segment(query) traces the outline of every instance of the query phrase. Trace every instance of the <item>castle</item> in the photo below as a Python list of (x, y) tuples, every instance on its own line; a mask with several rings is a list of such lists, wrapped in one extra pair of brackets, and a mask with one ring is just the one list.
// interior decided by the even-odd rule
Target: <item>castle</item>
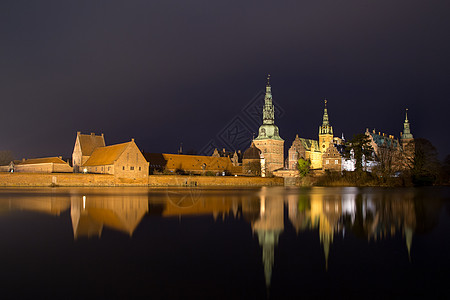
[[(244, 152), (238, 151), (231, 152), (215, 150), (210, 156), (152, 153), (142, 153), (132, 138), (130, 142), (106, 146), (104, 135), (86, 134), (77, 133), (72, 158), (72, 167), (60, 158), (54, 157), (17, 161), (13, 161), (8, 165), (0, 166), (0, 172), (17, 172), (46, 173), (65, 172), (107, 174), (113, 175), (118, 178), (144, 179), (154, 172), (176, 173), (180, 171), (190, 174), (210, 174), (260, 176), (295, 176), (297, 172), (297, 165), (300, 158), (310, 161), (310, 168), (314, 170), (347, 171), (355, 171), (356, 161), (352, 154), (348, 155), (344, 138), (335, 137), (329, 118), (326, 98), (324, 104), (322, 123), (318, 129), (318, 140), (301, 137), (297, 134), (287, 152), (287, 159), (284, 158), (284, 141), (280, 135), (279, 128), (275, 124), (275, 107), (273, 103), (270, 76), (268, 74), (262, 111), (262, 123), (258, 130), (258, 136), (252, 139), (251, 146)], [(375, 168), (391, 173), (411, 168), (415, 150), (414, 141), (408, 118), (408, 109), (406, 115), (400, 140), (380, 132), (366, 130), (365, 134), (373, 149), (373, 156), (363, 158), (363, 168), (367, 171), (371, 171)]]
[[(279, 128), (275, 125), (274, 112), (274, 106), (272, 100), (272, 94), (269, 74), (267, 81), (263, 110), (262, 124), (259, 128), (258, 135), (252, 142), (252, 146), (256, 146), (261, 152), (261, 176), (273, 174), (281, 169), (296, 171), (299, 158), (311, 161), (310, 168), (314, 170), (355, 171), (355, 160), (352, 154), (348, 157), (344, 155), (346, 145), (344, 138), (335, 137), (329, 118), (326, 98), (324, 102), (324, 108), (322, 124), (318, 127), (318, 140), (302, 138), (297, 134), (289, 149), (287, 157), (284, 161), (284, 140), (280, 137)], [(403, 131), (399, 140), (390, 135), (366, 131), (365, 133), (374, 151), (372, 157), (364, 157), (363, 165), (368, 172), (380, 164), (388, 163), (398, 170), (410, 167), (408, 163), (414, 155), (414, 139), (410, 129), (410, 125), (406, 111)], [(384, 161), (389, 157), (389, 162)]]

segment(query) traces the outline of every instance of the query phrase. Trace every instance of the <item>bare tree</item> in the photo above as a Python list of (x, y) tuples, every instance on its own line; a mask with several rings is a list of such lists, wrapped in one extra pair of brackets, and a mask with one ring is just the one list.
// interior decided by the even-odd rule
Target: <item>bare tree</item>
[(14, 159), (14, 155), (13, 155), (12, 151), (6, 150), (0, 150), (0, 165), (7, 165)]
[(419, 138), (414, 140), (415, 144), (412, 172), (413, 180), (414, 184), (419, 185), (425, 185), (434, 183), (438, 177), (441, 169), (440, 163), (438, 158), (438, 154), (437, 150), (428, 139)]

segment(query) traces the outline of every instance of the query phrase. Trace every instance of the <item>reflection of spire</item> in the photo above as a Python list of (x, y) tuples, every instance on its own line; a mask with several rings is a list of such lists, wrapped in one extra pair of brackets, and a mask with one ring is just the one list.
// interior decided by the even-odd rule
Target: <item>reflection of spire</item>
[(252, 229), (257, 233), (260, 245), (263, 253), (262, 257), (264, 268), (264, 272), (266, 284), (266, 288), (270, 287), (271, 278), (274, 261), (274, 255), (275, 247), (277, 246), (280, 233), (284, 230), (284, 203), (282, 197), (272, 196), (267, 196), (267, 189), (262, 187), (260, 195), (260, 210), (259, 219), (252, 224)]
[(321, 217), (319, 223), (319, 227), (320, 241), (323, 245), (325, 258), (326, 270), (328, 270), (328, 261), (330, 246), (333, 241), (334, 232), (329, 223), (328, 220), (325, 220), (325, 217)]
[(330, 245), (330, 240), (327, 235), (326, 238), (323, 240), (322, 241), (324, 247), (324, 251), (326, 267), (326, 272), (328, 269), (328, 261)]
[(406, 226), (405, 230), (406, 246), (407, 244), (408, 256), (410, 263), (411, 261), (411, 257), (410, 253), (412, 241), (413, 235), (413, 230), (411, 228), (407, 227)]
[(266, 286), (268, 288), (270, 287), (272, 271), (274, 263), (274, 257), (275, 247), (277, 246), (279, 237), (280, 231), (274, 231), (258, 230), (257, 233), (260, 245), (263, 251), (262, 259), (263, 261)]

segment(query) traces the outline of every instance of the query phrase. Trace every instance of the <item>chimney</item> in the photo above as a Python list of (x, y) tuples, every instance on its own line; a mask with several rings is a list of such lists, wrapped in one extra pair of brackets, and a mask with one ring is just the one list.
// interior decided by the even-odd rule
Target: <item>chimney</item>
[(95, 136), (95, 133), (91, 132), (91, 136)]
[(62, 160), (62, 156), (58, 156), (58, 158)]
[(376, 132), (374, 128), (373, 131), (374, 135)]
[(134, 138), (133, 139), (132, 137), (131, 142), (134, 142)]
[(102, 138), (104, 138), (104, 133), (101, 133)]
[(224, 147), (223, 149), (223, 153), (225, 153), (226, 152)]
[(25, 162), (26, 159), (24, 158), (22, 158), (22, 162)]
[(77, 136), (81, 135), (81, 132), (79, 131), (77, 131)]

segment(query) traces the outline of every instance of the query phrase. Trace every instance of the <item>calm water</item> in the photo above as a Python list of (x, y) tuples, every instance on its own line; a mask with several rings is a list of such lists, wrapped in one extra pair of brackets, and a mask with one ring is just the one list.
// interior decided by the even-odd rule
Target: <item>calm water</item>
[(203, 189), (85, 188), (0, 189), (0, 276), (1, 298), (51, 298), (108, 299), (142, 297), (155, 298), (243, 298), (247, 299), (288, 298), (405, 298), (410, 297), (447, 298), (450, 275), (450, 188), (400, 189), (362, 188), (330, 188), (292, 189), (275, 187), (252, 189)]

